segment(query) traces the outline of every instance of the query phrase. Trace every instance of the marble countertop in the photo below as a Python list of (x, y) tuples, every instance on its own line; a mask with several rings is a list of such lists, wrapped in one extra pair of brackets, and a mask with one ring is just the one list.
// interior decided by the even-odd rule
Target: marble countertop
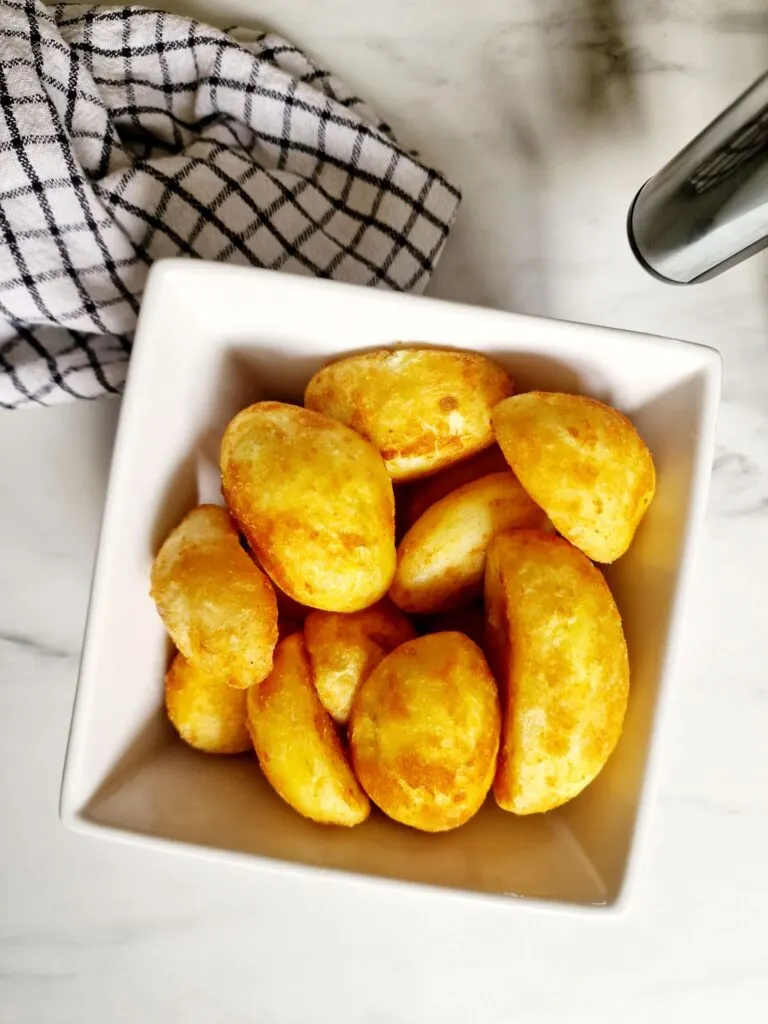
[(280, 877), (88, 839), (65, 831), (57, 819), (58, 788), (75, 682), (93, 558), (118, 406), (111, 401), (0, 416), (0, 1021), (15, 1024), (310, 1022), (465, 1022), (475, 1010), (483, 1024), (644, 1024), (648, 1019), (757, 1022), (768, 1018), (768, 632), (765, 610), (768, 564), (768, 255), (759, 256), (704, 286), (670, 289), (642, 273), (628, 250), (623, 229), (627, 207), (638, 186), (768, 64), (768, 20), (762, 0), (472, 0), (327, 1), (190, 0), (175, 6), (225, 22), (257, 18), (303, 45), (350, 82), (465, 190), (460, 217), (431, 288), (433, 294), (511, 309), (662, 333), (714, 344), (724, 355), (724, 392), (708, 515), (665, 740), (661, 786), (639, 883), (629, 913), (613, 920), (528, 913), (518, 905), (500, 906)]

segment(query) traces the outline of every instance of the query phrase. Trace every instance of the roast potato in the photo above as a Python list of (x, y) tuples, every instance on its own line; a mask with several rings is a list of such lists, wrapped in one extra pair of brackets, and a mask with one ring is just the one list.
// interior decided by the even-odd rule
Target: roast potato
[(338, 723), (345, 724), (348, 720), (352, 701), (361, 683), (387, 653), (408, 640), (415, 638), (416, 632), (408, 619), (386, 600), (367, 609), (351, 614), (316, 611), (309, 614), (304, 625), (305, 645), (312, 669), (315, 688), (325, 708)]
[(261, 681), (270, 672), (277, 635), (277, 609), (274, 587), (240, 545), (238, 535), (225, 509), (214, 505), (202, 505), (190, 512), (167, 538), (154, 560), (151, 577), (151, 593), (166, 628), (179, 651), (200, 670), (218, 679), (224, 679), (234, 686), (245, 688)]
[(247, 726), (246, 705), (246, 690), (227, 686), (227, 680), (207, 674), (177, 653), (174, 657), (165, 679), (165, 705), (169, 719), (182, 739), (192, 747), (210, 754), (236, 754), (250, 750), (252, 746)]
[(513, 383), (502, 367), (481, 354), (428, 348), (397, 348), (357, 354), (326, 366), (313, 376), (306, 389), (305, 404), (350, 426), (378, 447), (392, 480), (403, 481), (425, 476), (490, 445), (493, 439), (490, 422), (491, 407), (513, 392)]
[(249, 689), (247, 699), (247, 717), (252, 740), (263, 773), (280, 797), (300, 814), (319, 823), (352, 826), (364, 821), (369, 813), (369, 801), (357, 782), (347, 761), (332, 720), (321, 704), (313, 685), (302, 634), (296, 633), (281, 641), (276, 649), (273, 670), (262, 685)]
[(632, 424), (622, 413), (598, 401), (580, 396), (536, 391), (514, 396), (497, 405), (493, 412), (493, 429), (507, 461), (529, 494), (547, 513), (555, 528), (589, 557), (601, 563), (612, 563), (628, 549), (637, 527), (653, 497), (655, 488), (655, 472), (651, 454)]
[(517, 527), (543, 527), (547, 522), (546, 516), (525, 491), (512, 473), (508, 470), (482, 477), (459, 488), (429, 507), (403, 538), (397, 551), (397, 568), (390, 592), (391, 600), (402, 610), (413, 613), (434, 613), (460, 607), (482, 594), (486, 552), (491, 539), (495, 534)]
[(372, 445), (346, 426), (319, 413), (278, 402), (260, 402), (238, 413), (226, 428), (221, 449), (222, 486), (226, 501), (264, 569), (284, 593), (303, 605), (324, 610), (352, 612), (371, 605), (384, 595), (395, 571), (393, 489), (380, 456)]
[[(286, 618), (290, 620), (302, 623), (311, 610), (306, 606), (301, 604), (285, 593), (273, 583), (279, 619)], [(258, 567), (264, 572), (257, 555), (250, 546), (244, 535), (240, 534), (241, 544)]]
[(399, 518), (403, 525), (403, 532), (412, 526), (429, 507), (456, 489), (481, 477), (506, 470), (508, 465), (498, 445), (494, 445), (460, 462), (453, 464), (433, 475), (403, 486), (401, 495), (398, 495)]
[(494, 792), (498, 805), (519, 815), (547, 811), (577, 796), (602, 769), (620, 737), (629, 693), (629, 674), (627, 650), (619, 612), (602, 574), (584, 554), (563, 539), (544, 532), (520, 530), (496, 536), (489, 546), (486, 571), (485, 600), (488, 622), (488, 651), (502, 689), (504, 721)]
[(384, 658), (364, 681), (354, 701), (349, 724), (350, 753), (357, 777), (372, 800), (390, 817), (399, 822), (427, 832), (437, 832), (459, 827), (475, 814), (484, 801), (494, 775), (500, 728), (500, 709), (496, 685), (481, 650), (464, 635), (455, 632), (427, 635), (405, 643)]

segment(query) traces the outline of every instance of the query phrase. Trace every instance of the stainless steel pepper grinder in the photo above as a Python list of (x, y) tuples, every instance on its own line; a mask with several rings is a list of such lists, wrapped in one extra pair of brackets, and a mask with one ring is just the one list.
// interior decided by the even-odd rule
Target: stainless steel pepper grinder
[(627, 226), (630, 244), (639, 262), (653, 275), (666, 283), (687, 284), (708, 280), (768, 246), (768, 73), (759, 79), (639, 190), (630, 207)]

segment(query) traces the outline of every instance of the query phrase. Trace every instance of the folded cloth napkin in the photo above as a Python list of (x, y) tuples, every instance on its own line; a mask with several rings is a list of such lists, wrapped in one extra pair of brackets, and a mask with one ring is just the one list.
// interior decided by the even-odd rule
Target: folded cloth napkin
[(18, 408), (119, 392), (123, 383), (141, 294), (150, 263), (161, 257), (188, 256), (265, 267), (406, 291), (423, 290), (442, 250), (460, 199), (457, 189), (397, 143), (390, 129), (344, 85), (275, 34), (219, 30), (193, 20), (136, 7), (46, 6), (38, 0), (5, 0), (0, 6), (0, 408)]

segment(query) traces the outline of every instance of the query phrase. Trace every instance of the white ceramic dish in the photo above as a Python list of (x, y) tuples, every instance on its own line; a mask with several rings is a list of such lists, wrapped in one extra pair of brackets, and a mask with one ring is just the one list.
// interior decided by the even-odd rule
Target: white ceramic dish
[[(145, 293), (112, 465), (62, 790), (61, 814), (65, 824), (82, 831), (275, 867), (419, 883), (478, 894), (524, 897), (537, 906), (619, 908), (625, 903), (652, 794), (659, 731), (693, 550), (704, 510), (719, 392), (720, 360), (716, 352), (696, 345), (626, 332), (491, 311), (286, 275), (189, 261), (167, 261), (154, 267)], [(509, 368), (521, 387), (581, 392), (607, 401), (629, 414), (654, 453), (658, 474), (657, 495), (629, 553), (607, 573), (625, 621), (632, 668), (632, 697), (623, 738), (604, 772), (577, 800), (550, 815), (516, 818), (489, 804), (467, 826), (435, 837), (411, 831), (376, 815), (354, 830), (326, 828), (302, 820), (269, 789), (252, 758), (210, 758), (185, 748), (168, 727), (161, 709), (162, 680), (170, 649), (147, 589), (152, 555), (171, 527), (200, 500), (219, 500), (217, 453), (222, 430), (236, 410), (263, 397), (298, 400), (313, 370), (333, 356), (401, 340), (471, 348), (490, 354)]]

